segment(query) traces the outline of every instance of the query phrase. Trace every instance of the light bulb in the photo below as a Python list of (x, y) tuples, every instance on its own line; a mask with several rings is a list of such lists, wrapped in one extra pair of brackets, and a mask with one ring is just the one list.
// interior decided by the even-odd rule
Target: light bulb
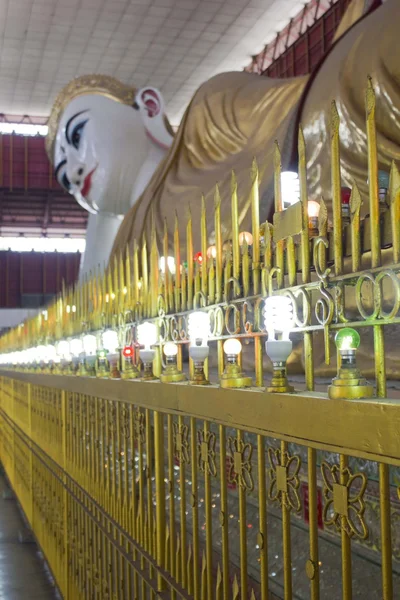
[(71, 307), (72, 306), (68, 305), (66, 307), (66, 312), (69, 314), (71, 311)]
[(210, 320), (209, 313), (201, 311), (195, 311), (189, 314), (188, 323), (188, 335), (192, 345), (207, 345), (207, 341), (210, 335)]
[(157, 344), (157, 329), (155, 323), (145, 322), (138, 325), (137, 332), (138, 341), (140, 345), (145, 347), (146, 350), (150, 350), (151, 346)]
[(46, 347), (43, 345), (38, 345), (36, 348), (36, 352), (37, 362), (41, 362), (46, 360)]
[(64, 340), (62, 340), (56, 344), (56, 351), (58, 355), (61, 359), (68, 360), (70, 360), (70, 347), (68, 341)]
[(282, 333), (282, 340), (288, 340), (290, 331), (294, 328), (294, 323), (293, 304), (291, 299), (286, 296), (270, 296), (265, 300), (264, 317), (265, 327), (271, 339), (275, 339), (275, 333)]
[(168, 358), (171, 357), (171, 358), (177, 356), (178, 351), (178, 347), (176, 343), (169, 341), (164, 346), (164, 353)]
[(75, 313), (76, 311), (76, 307), (74, 304), (72, 307), (72, 312)]
[(47, 362), (54, 361), (56, 357), (56, 350), (54, 345), (48, 344), (50, 345), (46, 345), (45, 357), (45, 361)]
[(240, 353), (242, 349), (242, 345), (240, 341), (237, 339), (233, 338), (225, 341), (223, 347), (224, 351), (227, 355), (234, 356), (238, 356)]
[(159, 260), (159, 268), (162, 274), (164, 274), (166, 269), (166, 262), (169, 272), (173, 275), (174, 275), (176, 271), (175, 265), (175, 261), (174, 257), (170, 256), (167, 257), (167, 261), (165, 260), (165, 256), (161, 256)]
[(207, 250), (207, 258), (212, 259), (210, 258), (215, 259), (217, 254), (217, 249), (215, 245), (211, 245), (213, 246), (209, 246)]
[(132, 346), (128, 346), (128, 345), (124, 347), (122, 353), (125, 358), (132, 358), (133, 356), (133, 350)]
[(96, 337), (92, 334), (86, 334), (83, 338), (82, 343), (83, 341), (83, 347), (84, 351), (87, 356), (94, 356), (96, 355), (97, 347), (97, 342)]
[(285, 171), (281, 173), (281, 190), (282, 200), (283, 204), (292, 205), (300, 200), (300, 185), (299, 178), (297, 173), (293, 171)]
[(239, 233), (239, 242), (240, 246), (243, 246), (245, 242), (246, 242), (248, 246), (251, 246), (253, 243), (253, 235), (249, 232), (245, 232), (247, 231)]
[(335, 339), (335, 343), (339, 351), (355, 350), (359, 347), (360, 343), (360, 337), (359, 332), (352, 328), (347, 327), (342, 329), (336, 334)]
[(70, 353), (74, 358), (79, 357), (79, 356), (83, 351), (83, 347), (82, 340), (78, 338), (74, 338), (70, 341), (69, 345)]
[(309, 218), (318, 218), (320, 210), (320, 204), (317, 202), (313, 200), (309, 201), (308, 202), (308, 214)]
[(115, 330), (110, 329), (103, 332), (102, 337), (102, 342), (104, 347), (108, 352), (110, 354), (117, 354), (119, 345), (118, 335)]

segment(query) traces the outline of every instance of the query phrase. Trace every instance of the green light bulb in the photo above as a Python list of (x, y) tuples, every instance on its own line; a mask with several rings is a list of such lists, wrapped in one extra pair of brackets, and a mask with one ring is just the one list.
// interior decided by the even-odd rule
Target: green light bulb
[(354, 329), (346, 327), (342, 329), (336, 334), (335, 339), (335, 344), (339, 350), (355, 350), (359, 347), (360, 343), (360, 336), (358, 332)]

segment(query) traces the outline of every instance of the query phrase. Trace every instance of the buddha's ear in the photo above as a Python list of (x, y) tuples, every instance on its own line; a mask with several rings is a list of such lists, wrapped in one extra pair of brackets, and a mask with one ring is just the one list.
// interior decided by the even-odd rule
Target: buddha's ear
[(146, 87), (139, 90), (136, 96), (135, 100), (148, 135), (155, 143), (163, 148), (169, 148), (173, 142), (173, 137), (166, 127), (165, 106), (164, 100), (160, 92), (156, 88)]

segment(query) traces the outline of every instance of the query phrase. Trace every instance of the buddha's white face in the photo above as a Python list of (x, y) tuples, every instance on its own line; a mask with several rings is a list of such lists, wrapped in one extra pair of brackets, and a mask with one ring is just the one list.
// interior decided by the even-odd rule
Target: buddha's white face
[(74, 98), (66, 108), (61, 118), (55, 141), (54, 166), (57, 180), (65, 189), (75, 197), (79, 204), (91, 213), (106, 213), (116, 215), (124, 215), (130, 208), (132, 190), (139, 172), (147, 156), (152, 143), (147, 134), (145, 126), (138, 110), (104, 96), (89, 94)]

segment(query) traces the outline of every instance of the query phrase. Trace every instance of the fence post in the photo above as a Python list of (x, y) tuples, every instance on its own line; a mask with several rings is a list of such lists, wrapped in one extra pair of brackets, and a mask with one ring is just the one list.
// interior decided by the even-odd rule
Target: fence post
[(62, 465), (63, 471), (62, 479), (64, 484), (63, 497), (63, 520), (64, 554), (64, 560), (63, 587), (62, 591), (64, 600), (69, 600), (70, 596), (69, 583), (70, 579), (69, 574), (70, 569), (69, 562), (69, 545), (68, 541), (69, 537), (68, 524), (68, 496), (66, 470), (67, 472), (67, 403), (66, 392), (63, 390), (61, 394), (62, 426)]
[[(165, 569), (165, 528), (166, 524), (165, 507), (164, 454), (164, 421), (163, 414), (156, 411), (154, 413), (154, 423), (155, 473), (156, 495), (156, 539), (157, 547), (155, 553), (157, 564), (161, 569)], [(158, 574), (158, 591), (165, 590), (165, 583), (162, 577)]]

